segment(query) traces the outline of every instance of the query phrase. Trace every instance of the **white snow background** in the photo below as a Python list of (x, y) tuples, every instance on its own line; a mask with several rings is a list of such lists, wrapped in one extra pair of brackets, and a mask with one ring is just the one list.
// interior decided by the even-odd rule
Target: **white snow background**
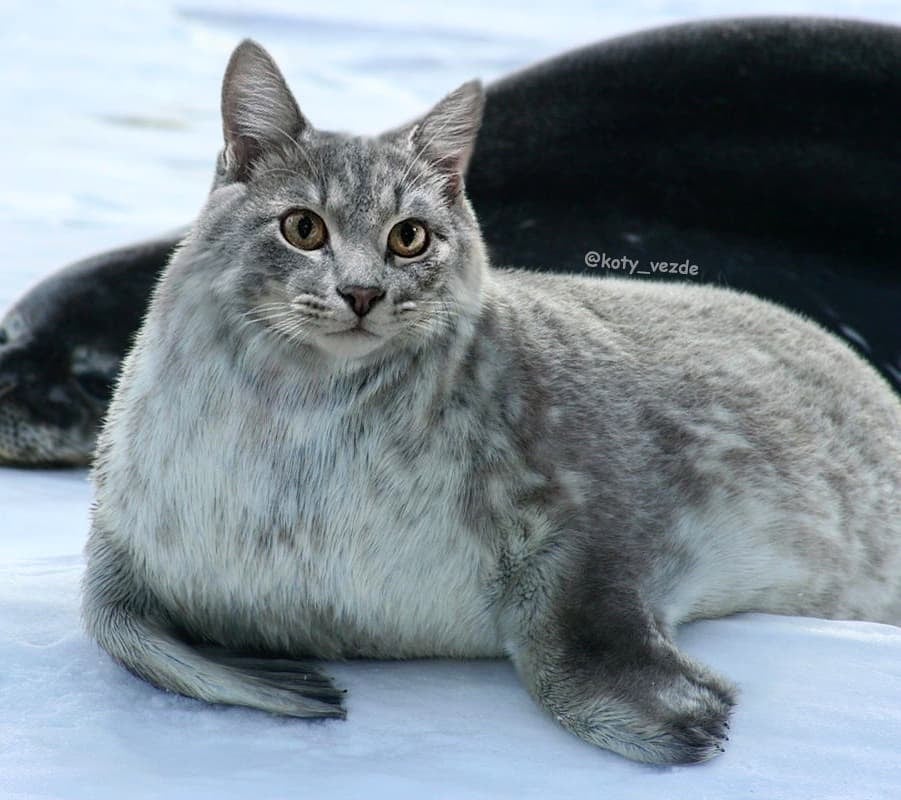
[[(639, 765), (591, 747), (561, 730), (530, 701), (507, 662), (432, 662), (327, 664), (337, 682), (348, 689), (348, 721), (308, 723), (237, 708), (214, 707), (152, 689), (116, 666), (81, 633), (77, 606), (90, 494), (85, 473), (0, 470), (0, 798), (393, 798), (799, 798), (901, 798), (901, 629), (889, 626), (753, 615), (691, 625), (679, 636), (684, 648), (739, 683), (741, 696), (726, 754), (703, 766), (663, 768)], [(477, 75), (486, 80), (571, 46), (662, 23), (744, 13), (816, 13), (901, 22), (901, 4), (894, 2), (713, 3), (700, 0), (634, 0), (626, 10), (584, 0), (524, 5), (513, 0), (462, 0), (434, 6), (412, 0), (340, 3), (197, 0), (122, 3), (0, 0), (0, 307), (6, 307), (44, 273), (78, 257), (185, 223), (197, 212), (208, 186), (219, 141), (218, 86), (230, 50), (244, 35), (259, 39), (279, 61), (307, 116), (318, 126), (372, 133), (410, 118), (464, 80)]]

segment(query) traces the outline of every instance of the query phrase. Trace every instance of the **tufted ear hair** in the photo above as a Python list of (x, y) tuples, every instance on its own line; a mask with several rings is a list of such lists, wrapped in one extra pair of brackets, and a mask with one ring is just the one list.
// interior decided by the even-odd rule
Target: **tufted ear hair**
[(475, 145), (477, 133), (481, 124), (484, 105), (484, 92), (480, 81), (473, 80), (463, 84), (440, 101), (421, 118), (397, 131), (391, 132), (385, 136), (406, 141), (414, 158), (421, 158), (432, 164), (446, 179), (446, 192), (448, 199), (454, 200), (461, 191), (466, 170)]
[(223, 154), (225, 179), (233, 181), (245, 181), (249, 178), (253, 165), (268, 152), (280, 150), (285, 151), (295, 146), (305, 130), (311, 127), (302, 114), (279, 69), (269, 54), (256, 42), (248, 39), (241, 42), (231, 56), (223, 80), (221, 104), (225, 148)]

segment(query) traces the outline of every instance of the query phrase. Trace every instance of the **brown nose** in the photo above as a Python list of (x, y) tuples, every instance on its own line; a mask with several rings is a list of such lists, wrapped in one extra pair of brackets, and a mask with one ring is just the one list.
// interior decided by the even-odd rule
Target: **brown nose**
[(365, 287), (352, 285), (337, 288), (338, 293), (354, 311), (360, 317), (365, 316), (376, 302), (385, 296), (385, 291), (378, 287)]

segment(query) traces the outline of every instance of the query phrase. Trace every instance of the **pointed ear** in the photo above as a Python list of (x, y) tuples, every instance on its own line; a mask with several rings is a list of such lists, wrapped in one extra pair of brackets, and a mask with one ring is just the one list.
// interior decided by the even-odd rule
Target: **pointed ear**
[(423, 157), (447, 177), (447, 198), (452, 201), (461, 191), (465, 172), (475, 145), (476, 136), (481, 123), (484, 104), (484, 92), (480, 81), (475, 80), (465, 83), (449, 94), (431, 109), (423, 118), (391, 135), (406, 136), (415, 157)]
[(222, 88), (221, 106), (225, 144), (224, 156), (226, 180), (247, 181), (252, 166), (262, 155), (275, 150), (288, 151), (309, 126), (276, 64), (261, 46), (250, 40), (243, 40), (234, 51), (227, 66)]

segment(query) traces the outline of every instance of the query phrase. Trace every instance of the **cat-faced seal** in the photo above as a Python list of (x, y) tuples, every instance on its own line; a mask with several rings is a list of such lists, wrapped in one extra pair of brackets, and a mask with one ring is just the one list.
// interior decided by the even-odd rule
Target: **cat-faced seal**
[(678, 651), (672, 633), (681, 621), (751, 610), (901, 622), (901, 402), (875, 370), (820, 327), (751, 295), (708, 287), (492, 270), (463, 182), (481, 116), (482, 94), (476, 82), (463, 85), (415, 123), (372, 139), (318, 131), (304, 118), (274, 63), (259, 46), (245, 41), (231, 57), (222, 94), (225, 145), (211, 196), (154, 291), (147, 318), (127, 359), (99, 442), (84, 597), (86, 629), (121, 664), (155, 685), (201, 699), (298, 716), (342, 716), (339, 694), (301, 658), (511, 657), (530, 695), (558, 722), (583, 739), (637, 760), (667, 763), (700, 762), (721, 752), (735, 693), (729, 683)]
[[(901, 349), (895, 315), (901, 301), (899, 204), (901, 121), (901, 36), (897, 28), (845, 20), (759, 19), (691, 23), (626, 36), (573, 51), (500, 80), (487, 88), (483, 139), (471, 158), (467, 187), (495, 262), (542, 270), (624, 273), (584, 259), (590, 251), (622, 261), (680, 263), (689, 258), (700, 270), (688, 280), (740, 288), (805, 313), (845, 339), (901, 390)], [(101, 255), (49, 277), (8, 314), (6, 336), (14, 340), (0, 351), (0, 463), (87, 462), (107, 399), (107, 386), (145, 310), (150, 289), (181, 234)], [(90, 385), (84, 386), (85, 352), (89, 357)]]

